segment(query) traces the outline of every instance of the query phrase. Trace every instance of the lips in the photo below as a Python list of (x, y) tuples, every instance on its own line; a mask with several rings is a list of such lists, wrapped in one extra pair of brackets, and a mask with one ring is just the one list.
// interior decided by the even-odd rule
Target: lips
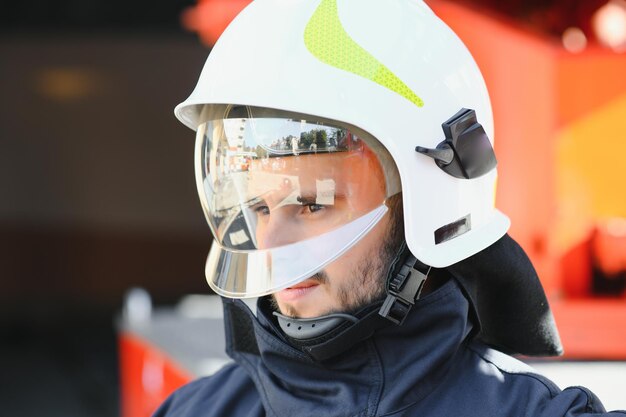
[(299, 289), (304, 288), (308, 288), (319, 285), (320, 284), (316, 281), (311, 279), (309, 279), (287, 288), (287, 290)]
[(276, 293), (276, 297), (281, 301), (286, 302), (294, 302), (306, 296), (316, 290), (316, 288), (320, 285), (318, 281), (311, 279), (309, 279), (290, 287)]

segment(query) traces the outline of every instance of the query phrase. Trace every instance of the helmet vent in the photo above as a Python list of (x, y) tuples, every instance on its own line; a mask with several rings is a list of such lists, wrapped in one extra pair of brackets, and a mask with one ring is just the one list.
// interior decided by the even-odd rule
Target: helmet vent
[(471, 214), (469, 214), (464, 217), (452, 223), (443, 226), (438, 229), (434, 231), (435, 240), (435, 244), (439, 244), (447, 241), (457, 237), (471, 230)]

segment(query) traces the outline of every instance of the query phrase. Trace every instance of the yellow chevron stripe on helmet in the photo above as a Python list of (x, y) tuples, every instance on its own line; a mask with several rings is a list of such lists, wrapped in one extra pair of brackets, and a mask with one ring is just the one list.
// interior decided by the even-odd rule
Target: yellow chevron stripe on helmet
[(322, 0), (305, 28), (304, 39), (307, 49), (319, 60), (329, 65), (358, 75), (374, 82), (404, 97), (420, 107), (424, 105), (423, 100), (419, 97), (401, 80), (395, 74), (368, 52), (354, 41), (347, 33), (340, 22), (337, 6), (337, 0)]

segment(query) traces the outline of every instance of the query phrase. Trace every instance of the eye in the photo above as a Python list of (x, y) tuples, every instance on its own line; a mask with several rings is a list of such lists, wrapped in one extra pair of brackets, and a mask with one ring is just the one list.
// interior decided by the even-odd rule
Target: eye
[(254, 205), (253, 209), (255, 213), (259, 216), (266, 216), (270, 214), (270, 210), (268, 206), (259, 204), (255, 206)]
[(312, 203), (310, 204), (306, 204), (305, 206), (307, 211), (308, 210), (311, 213), (315, 213), (320, 211), (324, 209), (326, 207), (323, 205)]

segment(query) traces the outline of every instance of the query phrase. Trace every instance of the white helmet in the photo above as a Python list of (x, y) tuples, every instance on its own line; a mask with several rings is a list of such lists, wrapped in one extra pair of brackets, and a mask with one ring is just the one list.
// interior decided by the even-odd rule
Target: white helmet
[[(399, 174), (402, 192), (406, 243), (411, 252), (423, 263), (435, 267), (445, 267), (467, 258), (491, 245), (507, 232), (509, 219), (495, 208), (496, 169), (492, 151), (493, 123), (490, 102), (484, 81), (470, 53), (455, 34), (420, 0), (255, 0), (236, 17), (212, 49), (193, 94), (175, 109), (176, 118), (194, 130), (206, 130), (206, 122), (238, 105), (253, 109), (272, 109), (278, 114), (310, 115), (331, 125), (347, 126), (377, 140), (386, 149)], [(234, 284), (227, 289), (214, 278), (207, 276), (210, 284), (220, 294), (232, 297), (256, 296), (269, 293), (305, 278), (300, 276), (252, 290), (252, 284), (240, 292)], [(224, 262), (231, 262), (238, 251), (228, 250), (218, 238), (209, 257), (207, 275), (224, 273)], [(207, 201), (201, 157), (197, 156), (198, 187), (208, 219)], [(205, 152), (200, 145), (196, 153)]]

